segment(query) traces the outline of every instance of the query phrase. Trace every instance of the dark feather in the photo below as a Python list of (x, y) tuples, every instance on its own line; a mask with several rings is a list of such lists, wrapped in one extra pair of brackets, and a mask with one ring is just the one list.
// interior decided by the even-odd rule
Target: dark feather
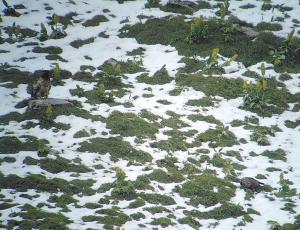
[(9, 7), (8, 3), (4, 0), (2, 0), (3, 3), (8, 9)]

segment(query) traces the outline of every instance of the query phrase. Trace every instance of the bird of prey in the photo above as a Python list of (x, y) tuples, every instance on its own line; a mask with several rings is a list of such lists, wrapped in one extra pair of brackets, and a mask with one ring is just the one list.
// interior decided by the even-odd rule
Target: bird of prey
[(249, 177), (245, 177), (239, 180), (241, 187), (247, 191), (249, 191), (253, 193), (255, 192), (259, 192), (261, 185), (263, 185), (265, 184), (253, 178)]
[(50, 80), (51, 75), (51, 71), (48, 70), (44, 70), (46, 71), (43, 71), (41, 76), (37, 79), (37, 81), (32, 84), (28, 89), (28, 93), (30, 93), (32, 98), (38, 99), (43, 98), (48, 98), (49, 93), (51, 86), (51, 78)]

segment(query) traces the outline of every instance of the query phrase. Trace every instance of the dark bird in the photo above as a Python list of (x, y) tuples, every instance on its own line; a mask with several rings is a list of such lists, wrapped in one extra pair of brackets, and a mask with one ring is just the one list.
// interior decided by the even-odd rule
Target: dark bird
[(253, 193), (255, 192), (259, 192), (260, 190), (261, 185), (263, 185), (265, 184), (253, 178), (249, 177), (245, 177), (239, 180), (241, 187), (247, 191), (249, 191)]
[(32, 84), (28, 89), (28, 93), (30, 93), (32, 98), (40, 99), (41, 98), (48, 98), (49, 93), (51, 86), (51, 78), (50, 80), (51, 75), (51, 71), (47, 70), (43, 71), (41, 76), (37, 79), (37, 81)]

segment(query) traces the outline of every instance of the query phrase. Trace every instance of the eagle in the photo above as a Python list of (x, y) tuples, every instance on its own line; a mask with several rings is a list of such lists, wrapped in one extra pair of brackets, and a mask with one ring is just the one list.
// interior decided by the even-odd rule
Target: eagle
[(255, 192), (259, 192), (260, 190), (261, 185), (263, 185), (265, 184), (253, 178), (249, 177), (245, 177), (239, 180), (241, 187), (247, 191), (249, 191), (253, 193)]
[(47, 70), (43, 70), (42, 74), (33, 84), (29, 86), (27, 90), (30, 95), (31, 93), (31, 98), (39, 99), (44, 98), (48, 98), (49, 93), (51, 86), (51, 71)]

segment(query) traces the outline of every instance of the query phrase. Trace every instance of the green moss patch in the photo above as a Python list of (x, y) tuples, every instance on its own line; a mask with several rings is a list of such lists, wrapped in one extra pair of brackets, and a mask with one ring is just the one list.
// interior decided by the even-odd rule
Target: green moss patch
[(209, 97), (203, 97), (203, 98), (195, 100), (190, 100), (185, 104), (189, 106), (205, 107), (210, 107), (214, 106), (214, 101)]
[(103, 15), (97, 15), (95, 16), (91, 19), (88, 20), (81, 24), (85, 27), (92, 27), (99, 26), (101, 22), (106, 22), (109, 20)]
[(267, 88), (265, 91), (264, 95), (264, 99), (266, 103), (262, 105), (261, 109), (252, 108), (252, 109), (241, 107), (242, 108), (248, 110), (257, 114), (260, 116), (270, 117), (274, 114), (280, 114), (282, 113), (289, 108), (288, 102), (289, 103), (293, 103), (297, 102), (300, 98), (298, 94), (293, 94), (289, 93), (284, 84), (281, 83), (277, 81), (273, 78), (269, 79), (267, 79)]
[(132, 218), (132, 219), (137, 221), (141, 219), (145, 219), (145, 215), (143, 213), (139, 212), (135, 213), (134, 213), (129, 216)]
[(63, 58), (59, 55), (55, 54), (50, 54), (45, 57), (47, 60), (55, 60), (63, 62), (67, 62), (69, 61)]
[(96, 69), (103, 71), (106, 75), (111, 76), (117, 76), (121, 74), (132, 74), (145, 71), (145, 70), (142, 66), (142, 62), (140, 61), (134, 61), (129, 59), (125, 62), (123, 61), (118, 61), (114, 59), (110, 59), (106, 61)]
[(198, 1), (197, 4), (192, 7), (183, 7), (175, 4), (171, 4), (161, 5), (159, 6), (160, 10), (167, 12), (170, 12), (184, 14), (192, 14), (196, 11), (200, 10), (201, 9), (211, 9), (211, 5), (207, 2), (203, 1)]
[(300, 125), (300, 119), (298, 119), (294, 121), (288, 120), (286, 120), (284, 124), (285, 124), (286, 127), (294, 129)]
[(174, 199), (173, 198), (166, 195), (157, 194), (153, 193), (152, 194), (148, 193), (140, 193), (139, 196), (144, 200), (149, 203), (154, 204), (160, 204), (165, 206), (172, 205), (176, 203)]
[(193, 74), (187, 75), (179, 74), (176, 78), (176, 83), (180, 86), (186, 86), (194, 88), (195, 90), (204, 92), (207, 96), (220, 96), (225, 98), (226, 99), (233, 99), (241, 96), (243, 91), (242, 86), (243, 81), (239, 78), (235, 79), (230, 79), (222, 77), (216, 77), (208, 76), (210, 77), (205, 77), (200, 74)]
[(42, 169), (48, 172), (56, 174), (56, 173), (65, 172), (74, 172), (83, 173), (90, 172), (93, 171), (84, 165), (80, 164), (75, 164), (71, 163), (71, 161), (65, 158), (59, 157), (58, 157), (55, 159), (50, 158), (46, 158), (39, 160), (31, 161), (33, 160), (29, 161), (29, 157), (26, 157), (24, 161), (24, 163), (34, 164), (35, 165), (39, 165), (41, 168)]
[(145, 205), (145, 201), (143, 199), (139, 198), (137, 198), (137, 199), (129, 204), (128, 208), (137, 208), (141, 207)]
[(149, 179), (152, 180), (157, 181), (161, 183), (178, 183), (184, 180), (184, 178), (180, 172), (176, 170), (172, 169), (168, 170), (168, 173), (160, 169), (155, 169), (152, 173), (148, 175)]
[(34, 78), (29, 76), (30, 72), (22, 71), (18, 69), (14, 68), (11, 68), (7, 69), (0, 69), (0, 83), (8, 82), (4, 86), (7, 88), (18, 88), (16, 87), (20, 84), (30, 84), (33, 82)]
[(111, 228), (113, 227), (111, 226), (121, 226), (131, 219), (130, 218), (130, 217), (121, 211), (120, 211), (116, 208), (113, 207), (112, 209), (101, 209), (95, 212), (98, 214), (100, 214), (101, 215), (93, 216), (83, 216), (82, 219), (85, 222), (91, 222), (96, 221), (99, 223), (105, 224)]
[(93, 195), (95, 192), (91, 187), (95, 181), (91, 179), (87, 180), (77, 180), (67, 181), (62, 179), (56, 178), (52, 179), (48, 179), (44, 176), (35, 174), (33, 174), (26, 177), (22, 178), (15, 175), (9, 175), (5, 177), (3, 176), (0, 177), (0, 184), (1, 188), (8, 189), (14, 189), (18, 191), (25, 191), (29, 189), (35, 189), (38, 191), (54, 193), (58, 192), (62, 192), (66, 194), (77, 194), (81, 193), (87, 195)]
[(77, 49), (85, 45), (93, 43), (95, 39), (96, 38), (92, 37), (84, 40), (79, 39), (75, 40), (70, 43), (71, 46)]
[(211, 206), (228, 201), (235, 195), (235, 191), (236, 187), (230, 182), (226, 180), (217, 177), (211, 174), (205, 173), (189, 181), (184, 183), (178, 190), (181, 196), (190, 198), (190, 203), (194, 206), (201, 204), (207, 206)]
[[(26, 138), (26, 141), (20, 141), (17, 137), (13, 136), (3, 136), (5, 137), (0, 137), (0, 154), (14, 154), (19, 152), (20, 151), (36, 151), (38, 150), (39, 142), (40, 140), (35, 137), (31, 136), (23, 136), (21, 137)], [(43, 141), (44, 143), (48, 143), (48, 141), (44, 140)]]
[(16, 162), (16, 158), (12, 157), (3, 157), (5, 158), (0, 158), (0, 164), (2, 164), (4, 162), (8, 163), (12, 163)]
[(184, 139), (179, 137), (171, 137), (167, 140), (163, 140), (156, 142), (151, 143), (150, 145), (152, 148), (156, 148), (170, 152), (179, 151), (186, 151), (189, 146), (190, 148), (190, 144), (186, 143)]
[(28, 204), (26, 204), (20, 209), (23, 210), (16, 215), (24, 219), (20, 221), (14, 220), (9, 220), (7, 226), (8, 229), (18, 228), (19, 229), (59, 229), (66, 230), (69, 228), (66, 226), (72, 222), (66, 217), (60, 213), (47, 212), (32, 206)]
[(160, 85), (170, 83), (173, 79), (173, 78), (169, 76), (168, 72), (165, 67), (164, 65), (162, 68), (154, 73), (153, 76), (149, 77), (147, 73), (141, 74), (141, 75), (137, 77), (138, 82), (143, 83), (154, 85)]
[(150, 185), (150, 181), (147, 175), (142, 175), (137, 177), (136, 181), (133, 182), (134, 184), (135, 189), (140, 190), (146, 190), (146, 189), (150, 190), (154, 190), (154, 188)]
[(227, 146), (229, 147), (238, 144), (238, 142), (235, 136), (232, 132), (228, 130), (224, 132), (222, 130), (218, 129), (208, 129), (203, 133), (199, 134), (195, 139), (193, 143), (193, 145), (198, 145), (202, 143), (200, 142), (210, 142), (211, 147), (212, 146), (216, 146), (223, 147)]
[(124, 200), (131, 200), (135, 198), (136, 198), (136, 193), (134, 185), (131, 181), (123, 180), (117, 180), (113, 185), (114, 187), (111, 193), (111, 197), (115, 199)]
[(159, 103), (163, 105), (169, 105), (173, 103), (167, 100), (157, 100), (157, 103)]
[[(105, 87), (101, 89), (98, 85), (97, 87), (93, 88), (95, 89), (84, 91), (83, 89), (79, 88), (70, 90), (71, 95), (74, 96), (83, 97), (87, 98), (87, 101), (86, 102), (91, 104), (94, 105), (105, 103), (109, 104), (110, 105), (115, 105), (113, 94), (107, 91), (106, 91)], [(121, 90), (123, 91), (114, 92), (114, 94), (118, 93), (119, 95), (117, 96), (123, 96), (125, 93), (125, 91)]]
[[(16, 112), (12, 112), (6, 115), (0, 116), (0, 124), (4, 124), (6, 125), (11, 121), (21, 122), (23, 121), (35, 119), (39, 121), (38, 123), (35, 123), (35, 125), (39, 125), (42, 128), (50, 129), (53, 128), (64, 130), (71, 128), (69, 124), (58, 123), (54, 122), (55, 118), (60, 115), (65, 115), (67, 116), (72, 115), (84, 118), (85, 119), (89, 119), (93, 121), (101, 121), (105, 120), (99, 115), (96, 116), (91, 114), (87, 111), (81, 108), (81, 105), (74, 101), (71, 102), (74, 103), (74, 106), (57, 106), (53, 107), (52, 113), (47, 113), (47, 108), (43, 108), (38, 110), (26, 110), (26, 112), (22, 114)], [(25, 102), (25, 106), (28, 104)]]
[(62, 53), (62, 49), (60, 47), (54, 46), (50, 46), (46, 47), (34, 47), (32, 51), (32, 52), (37, 53), (41, 53), (56, 54), (60, 54)]
[(15, 203), (11, 203), (3, 202), (5, 203), (1, 203), (0, 206), (0, 210), (3, 210), (8, 209), (17, 205), (19, 204)]
[(245, 213), (242, 207), (241, 206), (226, 202), (219, 207), (207, 212), (201, 212), (197, 210), (187, 211), (184, 213), (200, 219), (217, 219), (217, 220), (229, 218), (235, 218), (244, 215)]
[(156, 133), (158, 133), (158, 128), (159, 128), (158, 124), (152, 124), (132, 113), (113, 112), (107, 120), (107, 128), (109, 128), (110, 129), (112, 134), (119, 134), (122, 136), (134, 136), (143, 138), (147, 137), (154, 138)]
[(140, 47), (138, 48), (128, 52), (127, 53), (128, 56), (139, 56), (143, 55), (146, 50), (144, 48)]
[(152, 215), (158, 213), (166, 212), (170, 212), (170, 210), (162, 206), (154, 206), (152, 207), (147, 207), (142, 210), (144, 210), (150, 212)]
[[(187, 38), (189, 37), (190, 31), (190, 22), (185, 22), (183, 16), (176, 17), (156, 18), (147, 20), (146, 23), (138, 23), (132, 26), (126, 26), (121, 29), (120, 37), (131, 37), (136, 38), (139, 43), (146, 44), (159, 44), (175, 46), (179, 53), (188, 56), (198, 55), (203, 56), (208, 56), (211, 52), (211, 50), (217, 47), (220, 49), (220, 54), (224, 56), (231, 57), (235, 54), (239, 54), (239, 61), (243, 62), (247, 67), (263, 60), (271, 62), (271, 57), (269, 53), (271, 47), (279, 47), (283, 45), (284, 39), (277, 37), (271, 33), (260, 33), (254, 41), (245, 34), (238, 30), (234, 30), (230, 41), (225, 41), (221, 23), (218, 23), (216, 19), (213, 19), (206, 22), (208, 26), (208, 37), (197, 43), (189, 43)], [(285, 70), (294, 70), (299, 69), (299, 64), (298, 62), (300, 55), (299, 51), (295, 58), (291, 57), (287, 57), (283, 64), (276, 69)]]
[(182, 224), (186, 224), (195, 229), (199, 229), (201, 226), (201, 224), (191, 216), (189, 215), (185, 217), (179, 219), (178, 222)]
[(120, 158), (123, 159), (130, 160), (134, 160), (140, 162), (148, 162), (152, 160), (152, 156), (150, 154), (143, 151), (139, 151), (133, 148), (129, 143), (124, 141), (120, 138), (114, 138), (116, 137), (112, 138), (95, 138), (91, 139), (88, 141), (82, 142), (80, 147), (76, 150), (83, 152), (87, 151), (88, 152), (95, 152), (100, 154), (104, 154), (109, 153), (116, 160)]
[(272, 31), (277, 31), (282, 30), (282, 28), (281, 24), (277, 23), (273, 23), (261, 22), (262, 23), (258, 23), (256, 27), (258, 30), (259, 31), (267, 31), (265, 30)]
[(170, 219), (166, 217), (161, 217), (156, 219), (155, 219), (149, 224), (155, 225), (159, 225), (163, 227), (167, 227), (171, 225), (174, 225)]
[(221, 125), (222, 123), (211, 115), (207, 116), (200, 114), (192, 114), (194, 115), (189, 115), (188, 118), (189, 119), (194, 122), (199, 121), (205, 121), (205, 122), (214, 124)]
[(170, 118), (164, 119), (161, 121), (161, 125), (169, 127), (173, 129), (178, 129), (186, 127), (189, 127), (189, 125), (181, 120), (181, 116), (171, 111), (167, 111), (166, 114), (171, 117)]
[(82, 130), (81, 130), (77, 132), (73, 135), (73, 138), (77, 138), (88, 137), (90, 136), (89, 132), (88, 132), (84, 129)]
[(271, 151), (267, 150), (262, 153), (262, 154), (260, 155), (265, 156), (273, 160), (276, 160), (287, 161), (287, 159), (285, 151), (282, 149), (276, 149), (278, 150)]
[[(194, 135), (196, 131), (195, 132), (192, 130), (188, 132), (182, 132), (177, 129), (179, 127), (172, 127), (176, 129), (163, 132), (170, 137), (166, 140), (162, 140), (157, 142), (150, 143), (151, 148), (156, 148), (170, 152), (179, 151), (186, 151), (192, 145), (186, 142), (186, 138)], [(177, 118), (173, 118), (176, 120), (170, 119), (167, 123), (172, 126), (174, 126), (171, 122), (177, 123), (180, 127), (181, 126), (181, 122), (182, 121), (178, 120), (179, 123), (176, 122)], [(161, 124), (166, 124), (164, 120)]]
[(140, 72), (145, 71), (145, 69), (146, 68), (142, 67), (142, 62), (136, 61), (134, 61), (129, 59), (125, 62), (121, 62), (123, 61), (119, 62), (119, 63), (121, 67), (121, 72), (124, 74), (132, 74)]
[(73, 196), (62, 194), (64, 195), (59, 196), (55, 195), (53, 195), (49, 197), (48, 202), (53, 203), (55, 203), (57, 207), (61, 207), (62, 208), (67, 209), (67, 205), (74, 203), (75, 203), (78, 201), (72, 197)]

